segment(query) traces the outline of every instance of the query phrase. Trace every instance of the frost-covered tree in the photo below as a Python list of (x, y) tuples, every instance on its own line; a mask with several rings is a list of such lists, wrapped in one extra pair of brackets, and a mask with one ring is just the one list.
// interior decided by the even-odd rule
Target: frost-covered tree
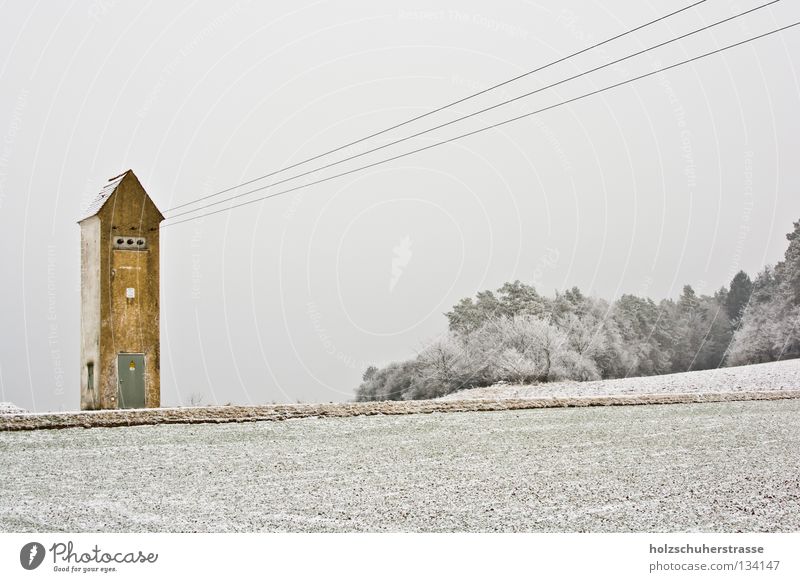
[(749, 276), (743, 271), (739, 271), (733, 278), (730, 283), (729, 290), (725, 299), (725, 306), (726, 312), (730, 320), (738, 323), (751, 296), (753, 288), (752, 282)]
[(500, 303), (492, 291), (486, 291), (478, 292), (475, 301), (471, 297), (462, 299), (453, 307), (452, 311), (445, 314), (449, 322), (449, 329), (453, 332), (463, 334), (469, 333), (480, 327), (486, 321), (501, 314), (501, 308)]
[(528, 315), (544, 319), (550, 313), (551, 303), (548, 299), (540, 295), (533, 286), (525, 284), (517, 280), (511, 283), (505, 283), (497, 292), (502, 309), (502, 314), (508, 317), (512, 317), (516, 315)]
[(781, 303), (774, 301), (751, 303), (747, 308), (741, 323), (735, 334), (728, 356), (728, 364), (733, 365), (740, 365), (773, 361), (780, 356), (783, 345), (781, 329), (778, 323), (781, 317)]
[(726, 307), (727, 290), (721, 289), (712, 296), (698, 294), (687, 284), (671, 315), (673, 338), (671, 349), (672, 371), (677, 372), (713, 368), (721, 365), (731, 338), (732, 330)]
[(702, 319), (703, 315), (702, 302), (690, 285), (685, 285), (671, 315), (674, 323), (673, 332), (673, 340), (671, 348), (672, 356), (672, 370), (676, 372), (688, 371), (692, 369), (703, 338)]
[(714, 296), (706, 298), (705, 311), (703, 321), (703, 327), (705, 331), (705, 336), (699, 351), (694, 369), (705, 369), (714, 368), (724, 365), (727, 351), (732, 339), (735, 322), (730, 319), (726, 307), (726, 301), (728, 294), (727, 289), (721, 288)]
[(792, 306), (800, 305), (800, 220), (793, 223), (794, 228), (792, 232), (788, 233), (786, 237), (789, 241), (789, 245), (785, 253), (783, 261), (776, 265), (776, 272), (779, 278), (784, 297)]
[(645, 376), (669, 372), (671, 366), (670, 357), (672, 338), (668, 320), (670, 311), (664, 304), (657, 306), (650, 298), (642, 298), (632, 295), (624, 295), (614, 304), (613, 317), (619, 331), (621, 342), (621, 350), (625, 371), (619, 375), (634, 376)]
[(415, 398), (421, 382), (415, 359), (402, 362), (396, 362), (379, 369), (367, 378), (356, 391), (356, 399), (360, 401), (403, 400)]
[(529, 371), (527, 381), (543, 382), (563, 377), (565, 368), (564, 363), (565, 354), (571, 350), (567, 334), (551, 323), (532, 315), (514, 315), (516, 316), (495, 318), (485, 323), (475, 334), (475, 341), (471, 344), (472, 351), (484, 357), (488, 364), (491, 377), (512, 381), (511, 377), (504, 377), (504, 369), (498, 367), (498, 361), (509, 362), (516, 367), (515, 375), (523, 368)]
[(741, 271), (734, 276), (728, 288), (722, 288), (712, 295), (699, 294), (687, 284), (677, 300), (663, 299), (657, 304), (650, 298), (626, 295), (611, 303), (584, 295), (576, 286), (550, 299), (538, 294), (534, 287), (518, 281), (507, 283), (495, 291), (486, 290), (459, 301), (447, 315), (450, 334), (420, 350), (416, 358), (379, 368), (368, 368), (356, 393), (359, 400), (430, 398), (457, 390), (499, 382), (530, 383), (567, 379), (586, 380), (632, 376), (642, 376), (800, 357), (800, 220), (786, 238), (790, 241), (783, 260), (773, 268), (767, 267), (753, 279)]
[(416, 362), (421, 381), (419, 389), (424, 393), (424, 397), (437, 397), (460, 389), (477, 385), (479, 381), (480, 363), (471, 360), (462, 338), (450, 334), (432, 343), (418, 353)]
[(741, 317), (741, 322), (734, 336), (729, 355), (729, 364), (745, 364), (800, 357), (800, 221), (796, 221), (792, 232), (787, 234), (789, 245), (784, 255), (784, 260), (780, 262), (772, 269), (766, 268), (758, 275), (753, 283), (752, 297)]
[(491, 319), (499, 317), (512, 317), (516, 315), (533, 315), (539, 317), (546, 317), (550, 308), (550, 303), (548, 299), (538, 294), (534, 287), (518, 281), (506, 283), (495, 292), (487, 291), (478, 292), (475, 299), (465, 298), (461, 300), (454, 306), (453, 310), (445, 314), (449, 322), (449, 330), (458, 333), (470, 333)]

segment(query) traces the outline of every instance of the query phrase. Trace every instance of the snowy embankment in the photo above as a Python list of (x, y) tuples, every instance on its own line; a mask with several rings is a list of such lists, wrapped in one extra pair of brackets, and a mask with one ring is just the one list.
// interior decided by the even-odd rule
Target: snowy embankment
[(25, 413), (26, 411), (10, 402), (0, 402), (0, 414), (18, 414)]
[(551, 397), (564, 398), (621, 395), (730, 393), (773, 391), (800, 391), (800, 358), (784, 361), (646, 377), (637, 377), (585, 382), (568, 381), (531, 385), (515, 385), (503, 384), (464, 390), (444, 396), (441, 400), (490, 399), (517, 399)]
[(341, 418), (363, 416), (390, 416), (441, 413), (504, 411), (555, 408), (599, 407), (618, 406), (800, 399), (800, 390), (767, 390), (759, 391), (602, 395), (597, 396), (563, 397), (506, 398), (484, 399), (387, 401), (347, 403), (302, 404), (247, 406), (214, 406), (86, 411), (47, 413), (11, 414), (0, 416), (0, 431), (22, 431), (42, 429), (103, 428), (151, 425), (221, 423), (238, 423), (260, 421), (279, 421), (315, 417)]

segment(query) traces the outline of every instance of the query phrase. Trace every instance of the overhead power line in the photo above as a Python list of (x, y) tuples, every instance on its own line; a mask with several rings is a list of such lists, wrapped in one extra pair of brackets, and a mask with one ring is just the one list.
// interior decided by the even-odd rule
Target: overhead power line
[(278, 174), (368, 140), (409, 124), (509, 84), (594, 49), (695, 7), (708, 0), (700, 0), (687, 6), (626, 31), (556, 60), (454, 101), (427, 112), (363, 137), (292, 164), (275, 170), (263, 175), (209, 194), (188, 202), (179, 204), (164, 211), (170, 212), (234, 190)]
[(694, 57), (649, 72), (581, 95), (567, 100), (493, 124), (444, 140), (419, 148), (311, 182), (283, 190), (261, 197), (249, 200), (224, 208), (161, 225), (166, 227), (195, 220), (272, 198), (332, 180), (374, 167), (474, 135), (577, 101), (684, 65), (789, 29), (800, 25), (799, 21)]
[(627, 60), (707, 30), (776, 3), (781, 0), (773, 0), (761, 5), (678, 36), (633, 53), (534, 90), (435, 126), (353, 155), (341, 159), (241, 193), (174, 214), (168, 218), (172, 219), (190, 214), (218, 205), (307, 176), (314, 173), (348, 162), (451, 125), (549, 89)]

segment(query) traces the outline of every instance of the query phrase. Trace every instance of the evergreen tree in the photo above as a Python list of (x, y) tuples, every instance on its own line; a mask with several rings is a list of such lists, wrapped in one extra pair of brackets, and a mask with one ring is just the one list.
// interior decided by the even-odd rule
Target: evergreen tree
[(730, 283), (729, 291), (725, 300), (725, 308), (729, 319), (734, 322), (738, 322), (742, 315), (746, 306), (750, 300), (753, 289), (753, 285), (749, 276), (743, 271), (739, 271), (733, 278)]
[(791, 305), (795, 306), (800, 305), (800, 220), (793, 223), (795, 229), (785, 237), (789, 240), (789, 245), (784, 256), (784, 260), (776, 265), (776, 274), (780, 281), (785, 298)]

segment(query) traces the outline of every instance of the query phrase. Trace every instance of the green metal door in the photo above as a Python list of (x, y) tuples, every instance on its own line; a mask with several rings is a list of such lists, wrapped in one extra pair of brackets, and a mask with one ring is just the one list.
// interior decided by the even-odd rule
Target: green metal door
[(143, 354), (120, 353), (118, 357), (119, 408), (145, 408), (145, 363)]

